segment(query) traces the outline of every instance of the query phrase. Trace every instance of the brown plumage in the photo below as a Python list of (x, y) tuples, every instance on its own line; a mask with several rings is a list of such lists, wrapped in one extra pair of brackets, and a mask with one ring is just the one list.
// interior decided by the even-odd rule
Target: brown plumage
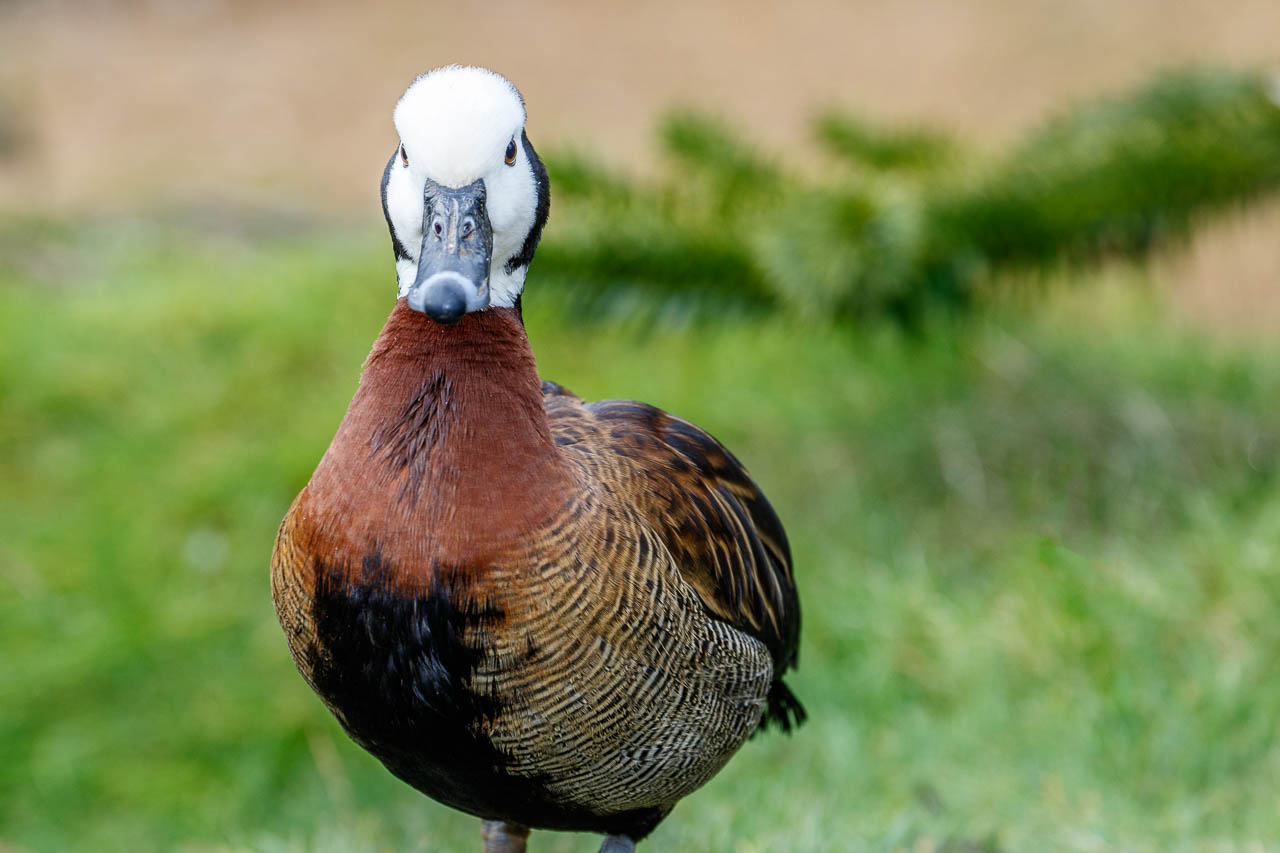
[(522, 851), (528, 827), (609, 833), (616, 850), (648, 834), (676, 803), (715, 774), (751, 734), (770, 721), (788, 730), (804, 713), (780, 677), (796, 661), (799, 611), (786, 536), (771, 507), (734, 456), (698, 427), (647, 405), (628, 401), (586, 403), (553, 383), (540, 383), (518, 308), (495, 307), (464, 314), (456, 325), (442, 325), (410, 307), (398, 300), (364, 367), (360, 385), (330, 447), (281, 524), (272, 561), (273, 598), (294, 659), (302, 674), (354, 739), (402, 779), (435, 799), (485, 819), (486, 851)]
[(512, 309), (491, 309), (441, 327), (399, 301), (367, 361), (361, 384), (333, 442), (281, 527), (272, 564), (273, 596), (297, 666), (352, 736), (406, 781), (438, 800), (486, 818), (530, 826), (644, 836), (682, 797), (709, 779), (765, 718), (787, 727), (801, 712), (778, 677), (795, 661), (799, 616), (785, 533), (767, 502), (734, 458), (698, 427), (642, 404), (618, 400), (587, 404), (550, 383), (540, 387), (522, 325)]

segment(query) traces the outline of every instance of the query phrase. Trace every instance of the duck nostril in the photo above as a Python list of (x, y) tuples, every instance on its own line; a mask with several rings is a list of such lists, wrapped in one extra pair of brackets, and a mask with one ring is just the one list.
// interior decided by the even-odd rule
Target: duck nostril
[(469, 219), (464, 221), (462, 225), (460, 236), (464, 239), (470, 236), (474, 231), (474, 222)]
[(432, 227), (434, 232), (437, 237), (441, 236), (443, 233), (443, 225), (438, 219), (434, 221)]

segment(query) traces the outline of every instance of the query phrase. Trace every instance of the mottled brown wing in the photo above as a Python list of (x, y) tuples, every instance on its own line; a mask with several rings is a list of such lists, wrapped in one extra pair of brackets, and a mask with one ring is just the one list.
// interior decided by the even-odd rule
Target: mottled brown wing
[[(548, 382), (543, 388), (553, 432), (561, 444), (574, 444), (587, 452), (614, 456), (619, 468), (628, 473), (627, 482), (613, 484), (627, 492), (672, 553), (683, 577), (696, 590), (709, 613), (762, 641), (773, 655), (777, 675), (796, 664), (800, 615), (787, 536), (775, 512), (739, 461), (715, 439), (695, 425), (646, 404), (620, 399), (583, 404), (561, 387)], [(583, 429), (582, 417), (587, 416), (595, 429)]]

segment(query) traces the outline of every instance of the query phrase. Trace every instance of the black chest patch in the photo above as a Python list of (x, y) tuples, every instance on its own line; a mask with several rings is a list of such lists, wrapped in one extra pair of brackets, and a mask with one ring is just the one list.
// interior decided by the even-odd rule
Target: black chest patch
[(344, 572), (317, 566), (314, 611), (316, 639), (311, 676), (314, 688), (332, 709), (350, 736), (402, 779), (432, 797), (468, 811), (483, 813), (493, 808), (485, 788), (503, 787), (505, 758), (484, 736), (487, 725), (507, 710), (502, 701), (473, 689), (475, 668), (486, 655), (490, 629), (504, 618), (502, 612), (490, 603), (462, 593), (441, 576), (440, 567), (434, 567), (427, 592), (407, 596), (387, 583), (390, 568), (377, 553), (365, 557), (357, 580)]
[[(638, 840), (653, 829), (670, 807), (643, 808), (608, 816), (558, 799), (546, 789), (547, 776), (509, 774), (509, 759), (485, 736), (491, 724), (505, 714), (525, 712), (517, 697), (487, 695), (474, 685), (477, 667), (490, 655), (491, 631), (505, 621), (505, 612), (490, 600), (478, 597), (464, 584), (450, 581), (448, 573), (433, 565), (427, 592), (409, 596), (389, 585), (390, 567), (377, 553), (366, 556), (357, 580), (350, 573), (317, 566), (313, 604), (316, 644), (308, 652), (311, 685), (336, 714), (347, 733), (398, 777), (434, 799), (477, 816), (554, 829), (625, 833)], [(531, 642), (527, 655), (537, 652)]]

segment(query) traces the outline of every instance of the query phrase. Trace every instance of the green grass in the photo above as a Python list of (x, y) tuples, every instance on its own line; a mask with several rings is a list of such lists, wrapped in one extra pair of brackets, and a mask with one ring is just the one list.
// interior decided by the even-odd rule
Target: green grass
[[(584, 325), (562, 310), (564, 285), (533, 266), (527, 322), (542, 371), (586, 397), (627, 396), (650, 401), (703, 424), (736, 450), (770, 495), (791, 533), (805, 616), (800, 669), (791, 681), (812, 721), (793, 736), (751, 741), (720, 776), (679, 806), (646, 849), (716, 851), (1231, 849), (1280, 839), (1280, 618), (1280, 363), (1274, 351), (1231, 350), (1173, 330), (1136, 271), (1111, 271), (1112, 283), (1056, 288), (1032, 311), (996, 308), (962, 323), (934, 319), (912, 334), (888, 324), (847, 328), (769, 316), (672, 328)], [(422, 799), (352, 745), (293, 670), (271, 606), (266, 569), (276, 525), (329, 441), (394, 294), (385, 237), (301, 238), (264, 247), (150, 231), (12, 226), (0, 289), (0, 848), (24, 850), (350, 851), (479, 849), (477, 821)], [(595, 851), (598, 838), (535, 835), (536, 851)]]

